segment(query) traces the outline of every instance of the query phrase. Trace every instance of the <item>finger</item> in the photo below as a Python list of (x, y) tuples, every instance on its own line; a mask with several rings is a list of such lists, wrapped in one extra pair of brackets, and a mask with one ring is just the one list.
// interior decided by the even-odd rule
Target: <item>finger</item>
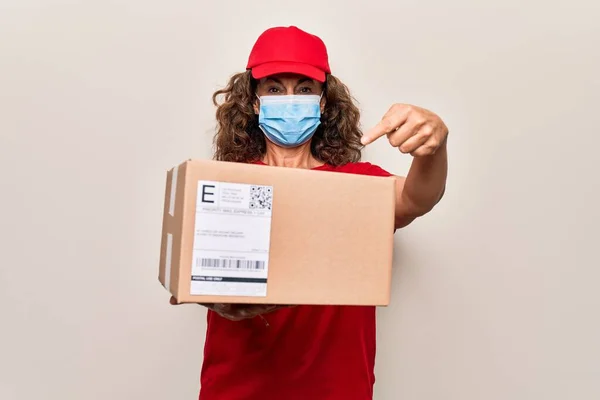
[(396, 131), (407, 119), (401, 119), (394, 115), (389, 116), (385, 117), (375, 126), (371, 129), (361, 138), (361, 142), (363, 145), (367, 145), (375, 141), (384, 135), (392, 133)]
[(178, 303), (177, 299), (173, 296), (171, 296), (169, 301), (171, 305), (178, 305), (181, 303)]
[(254, 314), (251, 308), (245, 307), (241, 307), (233, 308), (231, 314), (240, 319), (245, 319), (250, 318), (254, 316)]
[(373, 142), (382, 136), (391, 133), (395, 131), (399, 128), (407, 121), (408, 115), (407, 111), (403, 109), (395, 109), (395, 112), (388, 112), (376, 126), (371, 129), (361, 138), (361, 142), (363, 145), (367, 145)]
[(241, 321), (247, 318), (238, 314), (224, 313), (218, 313), (220, 316), (231, 321), (238, 322), (236, 321)]
[(240, 321), (247, 318), (242, 311), (233, 305), (215, 304), (213, 311), (222, 317), (229, 320), (234, 321)]
[(394, 147), (399, 147), (403, 145), (407, 140), (414, 136), (418, 133), (418, 128), (413, 121), (409, 120), (402, 125), (399, 129), (389, 134), (388, 135), (388, 140), (390, 144)]
[(257, 314), (257, 315), (264, 314), (272, 312), (276, 310), (281, 307), (274, 305), (265, 305), (266, 306), (262, 307), (261, 308), (256, 310)]
[(215, 311), (222, 316), (230, 320), (234, 321), (238, 321), (252, 317), (250, 305), (236, 304), (215, 304)]
[(410, 137), (399, 146), (399, 149), (401, 152), (406, 154), (414, 152), (416, 150), (421, 146), (426, 143), (429, 137), (427, 134), (422, 133), (418, 133)]
[(235, 322), (260, 316), (274, 311), (285, 306), (271, 305), (251, 305), (235, 304), (229, 305), (221, 304), (217, 304), (214, 310), (212, 310), (222, 317)]
[(253, 318), (258, 315), (262, 314), (263, 308), (239, 307), (241, 308), (232, 308), (230, 312), (227, 313), (227, 318), (233, 321), (239, 321)]
[[(434, 128), (431, 125), (427, 124), (420, 119), (417, 119), (406, 124), (407, 125), (411, 125), (415, 127), (412, 136), (408, 137), (399, 147), (401, 152), (406, 153), (411, 153), (429, 141), (431, 141), (434, 132)], [(403, 133), (400, 129), (399, 134)]]
[(414, 157), (422, 157), (429, 156), (435, 154), (437, 147), (438, 146), (433, 145), (429, 142), (426, 142), (425, 144), (419, 147), (410, 154)]
[(253, 317), (262, 314), (268, 313), (276, 309), (278, 307), (275, 305), (260, 305), (256, 304), (258, 305), (249, 305), (241, 309), (240, 312), (244, 315), (248, 317)]
[(234, 318), (243, 319), (248, 319), (253, 318), (260, 315), (269, 313), (279, 308), (275, 305), (263, 305), (258, 304), (254, 305), (241, 305), (230, 313), (236, 317)]
[(230, 304), (222, 303), (214, 303), (213, 306), (213, 310), (218, 313), (228, 314), (234, 311), (234, 305)]

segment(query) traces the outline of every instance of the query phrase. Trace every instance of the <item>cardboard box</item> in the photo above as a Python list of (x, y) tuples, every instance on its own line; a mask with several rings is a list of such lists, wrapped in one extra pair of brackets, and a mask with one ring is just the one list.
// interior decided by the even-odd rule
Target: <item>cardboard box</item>
[(393, 249), (395, 186), (393, 178), (238, 163), (190, 160), (168, 171), (167, 177), (159, 276), (160, 283), (181, 303), (225, 303), (310, 305), (365, 305), (384, 306), (389, 304)]

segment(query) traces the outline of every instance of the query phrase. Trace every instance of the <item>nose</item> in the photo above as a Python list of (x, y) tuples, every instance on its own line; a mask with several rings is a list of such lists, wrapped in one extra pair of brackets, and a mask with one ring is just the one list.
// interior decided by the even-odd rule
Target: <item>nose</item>
[(293, 95), (295, 92), (295, 85), (290, 83), (285, 85), (286, 95)]

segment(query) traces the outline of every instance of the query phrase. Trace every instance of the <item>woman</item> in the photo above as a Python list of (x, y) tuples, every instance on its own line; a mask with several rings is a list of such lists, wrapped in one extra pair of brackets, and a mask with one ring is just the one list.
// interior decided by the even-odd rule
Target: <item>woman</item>
[[(319, 38), (294, 27), (268, 29), (259, 37), (251, 53), (246, 71), (233, 76), (226, 87), (213, 95), (218, 125), (215, 140), (217, 160), (381, 176), (392, 175), (377, 166), (360, 161), (362, 147), (383, 136), (403, 153), (410, 153), (414, 159), (407, 177), (397, 177), (396, 228), (402, 228), (432, 209), (444, 193), (447, 166), (446, 141), (448, 130), (440, 118), (432, 112), (411, 105), (393, 105), (378, 124), (363, 136), (359, 126), (359, 113), (346, 86), (330, 72), (326, 47)], [(375, 307), (305, 306), (289, 307), (211, 304), (208, 311), (207, 330), (201, 381), (200, 400), (322, 400), (371, 400), (373, 394), (375, 350)]]

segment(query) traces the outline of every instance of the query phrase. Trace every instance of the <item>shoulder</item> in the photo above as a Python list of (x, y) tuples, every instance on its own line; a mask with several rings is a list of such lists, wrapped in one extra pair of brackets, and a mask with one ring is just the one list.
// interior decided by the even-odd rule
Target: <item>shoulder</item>
[(385, 177), (394, 175), (379, 166), (368, 162), (355, 162), (353, 163), (349, 163), (339, 166), (327, 166), (326, 170), (327, 169), (331, 171), (348, 173), (364, 175), (377, 176), (381, 176)]

